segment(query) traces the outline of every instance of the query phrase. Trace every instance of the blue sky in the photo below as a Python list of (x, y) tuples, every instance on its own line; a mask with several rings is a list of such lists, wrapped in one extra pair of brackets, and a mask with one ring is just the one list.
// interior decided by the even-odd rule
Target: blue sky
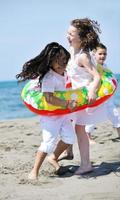
[(43, 49), (46, 44), (50, 42), (55, 41), (60, 43), (67, 48), (69, 48), (66, 36), (67, 29), (71, 20), (75, 18), (81, 18), (88, 17), (97, 21), (100, 25), (102, 32), (100, 35), (101, 42), (102, 42), (108, 47), (108, 52), (107, 63), (114, 73), (120, 73), (119, 65), (120, 51), (119, 47), (120, 45), (120, 0), (102, 0), (98, 1), (94, 0), (76, 0), (72, 1), (68, 0), (60, 0), (62, 1), (52, 0), (0, 0), (0, 65), (0, 81), (5, 80), (14, 80), (16, 74), (20, 72), (22, 66), (26, 61), (35, 56)]

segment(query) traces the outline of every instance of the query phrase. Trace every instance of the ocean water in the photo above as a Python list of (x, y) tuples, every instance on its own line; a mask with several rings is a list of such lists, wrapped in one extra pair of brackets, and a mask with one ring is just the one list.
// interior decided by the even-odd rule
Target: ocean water
[(20, 93), (21, 95), (21, 91), (25, 83), (19, 83), (18, 85), (17, 81), (2, 81), (4, 82), (0, 82), (0, 120), (11, 119), (18, 118), (22, 118), (31, 117), (35, 115), (29, 111), (24, 105), (21, 98)]
[[(0, 120), (12, 119), (17, 118), (25, 118), (35, 116), (35, 114), (28, 110), (24, 105), (22, 101), (20, 96), (21, 92), (22, 89), (25, 83), (19, 83), (18, 85), (17, 81), (4, 81), (0, 82)], [(120, 74), (116, 74), (116, 76), (118, 80), (118, 87), (116, 93), (115, 91), (114, 99), (114, 104), (115, 102), (116, 106), (120, 106)]]

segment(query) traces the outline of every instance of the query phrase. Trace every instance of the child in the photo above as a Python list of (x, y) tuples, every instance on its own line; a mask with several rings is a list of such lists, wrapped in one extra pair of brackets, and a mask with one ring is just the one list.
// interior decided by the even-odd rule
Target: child
[[(66, 66), (70, 57), (70, 55), (68, 51), (63, 47), (57, 43), (56, 42), (52, 42), (46, 46), (38, 56), (30, 60), (23, 65), (23, 68), (21, 73), (17, 75), (17, 79), (21, 80), (19, 81), (24, 81), (30, 79), (39, 78), (39, 81), (41, 85), (41, 89), (44, 94), (46, 101), (50, 104), (67, 107), (67, 108), (72, 109), (76, 106), (76, 102), (72, 100), (73, 101), (69, 101), (69, 102), (53, 96), (54, 91), (63, 90), (65, 90), (65, 72)], [(54, 164), (56, 174), (60, 175), (64, 174), (67, 170), (63, 167), (60, 167), (57, 161), (57, 160), (59, 156), (69, 145), (69, 144), (73, 144), (74, 140), (74, 131), (70, 120), (68, 116), (67, 115), (63, 116), (64, 115), (60, 116), (51, 116), (53, 117), (45, 116), (41, 116), (40, 119), (42, 130), (43, 141), (42, 142), (38, 150), (35, 161), (34, 166), (28, 177), (30, 179), (37, 179), (39, 171), (40, 168), (47, 154), (52, 153), (53, 164)], [(56, 150), (55, 151), (56, 143), (60, 137), (60, 141), (58, 142)]]
[[(71, 80), (72, 86), (73, 89), (84, 87), (84, 86), (88, 88), (88, 96), (89, 104), (91, 104), (95, 101), (96, 97), (96, 91), (98, 90), (100, 81), (100, 76), (96, 69), (94, 63), (93, 65), (92, 60), (90, 55), (90, 51), (94, 49), (95, 49), (99, 42), (99, 38), (98, 34), (100, 31), (97, 22), (91, 20), (87, 18), (83, 18), (85, 19), (78, 19), (72, 20), (72, 21), (68, 29), (67, 38), (70, 45), (71, 59), (68, 64), (67, 70), (68, 74)], [(104, 108), (104, 104), (102, 104), (97, 107), (93, 108), (88, 108), (82, 111), (79, 111), (74, 114), (75, 118), (74, 117), (75, 122), (75, 126), (78, 143), (79, 148), (81, 157), (81, 165), (74, 174), (78, 175), (86, 173), (87, 173), (93, 170), (90, 160), (89, 155), (89, 142), (88, 137), (85, 130), (85, 126), (86, 124), (97, 123), (101, 121), (103, 121), (107, 118), (105, 109)], [(102, 119), (101, 117), (102, 114)]]
[[(112, 122), (114, 128), (116, 128), (118, 134), (118, 138), (120, 138), (120, 115), (115, 105), (114, 106), (113, 96), (111, 99), (106, 102), (106, 106), (108, 119)], [(93, 56), (96, 63), (96, 64), (100, 64), (104, 67), (106, 67), (105, 63), (104, 63), (106, 59), (107, 53), (107, 49), (105, 45), (101, 43), (99, 43), (96, 48), (97, 49), (93, 50)], [(91, 134), (90, 135), (91, 131), (92, 130), (90, 130), (92, 126), (92, 129), (94, 129), (94, 124), (92, 124), (87, 126), (87, 131), (90, 136)]]
[[(116, 128), (118, 135), (118, 139), (120, 139), (120, 115), (115, 105), (114, 104), (113, 99), (114, 101), (113, 97), (109, 99), (106, 103), (107, 115), (108, 119), (112, 122), (114, 128)], [(104, 63), (106, 59), (107, 54), (107, 50), (106, 46), (101, 43), (99, 43), (96, 48), (97, 49), (94, 49), (92, 54), (96, 65), (99, 64), (103, 65), (103, 67), (106, 67), (105, 63)], [(95, 125), (94, 124), (90, 124), (85, 126), (86, 133), (88, 134), (90, 144), (94, 144), (95, 143), (91, 136), (91, 132), (93, 132), (95, 128)], [(67, 149), (68, 150), (65, 150), (63, 157), (60, 159), (72, 159), (73, 157), (73, 149), (71, 144)]]

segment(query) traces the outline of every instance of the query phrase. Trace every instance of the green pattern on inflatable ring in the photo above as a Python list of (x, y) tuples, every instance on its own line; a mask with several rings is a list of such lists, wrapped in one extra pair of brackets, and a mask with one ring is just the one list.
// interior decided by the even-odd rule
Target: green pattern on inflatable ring
[(98, 65), (97, 68), (97, 70), (101, 76), (101, 85), (97, 93), (97, 98), (100, 98), (105, 96), (106, 95), (111, 95), (114, 91), (116, 89), (114, 84), (113, 84), (112, 80), (113, 80), (117, 81), (116, 80), (112, 72), (108, 69), (103, 67), (104, 66)]

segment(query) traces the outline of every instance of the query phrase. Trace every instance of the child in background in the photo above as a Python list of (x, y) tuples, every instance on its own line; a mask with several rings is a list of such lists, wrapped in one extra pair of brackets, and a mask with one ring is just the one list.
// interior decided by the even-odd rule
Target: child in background
[[(66, 66), (70, 57), (69, 52), (63, 47), (56, 42), (52, 42), (46, 46), (38, 56), (30, 60), (23, 65), (22, 72), (16, 76), (19, 81), (25, 81), (25, 80), (38, 78), (39, 82), (41, 86), (41, 91), (43, 92), (47, 102), (53, 105), (66, 107), (72, 109), (76, 107), (76, 102), (73, 100), (69, 101), (63, 100), (54, 96), (53, 95), (54, 91), (60, 91), (65, 90), (65, 72)], [(37, 152), (35, 161), (34, 166), (28, 177), (28, 178), (33, 180), (38, 178), (39, 170), (47, 154), (53, 153), (52, 158), (53, 164), (55, 168), (55, 173), (59, 175), (66, 173), (66, 168), (59, 165), (57, 160), (59, 156), (68, 146), (74, 142), (74, 130), (68, 115), (64, 115), (60, 116), (40, 116), (40, 124), (41, 124), (43, 140)], [(55, 146), (58, 141), (57, 147)], [(59, 137), (60, 139), (58, 143)]]
[[(118, 135), (118, 138), (120, 138), (120, 115), (114, 103), (114, 96), (110, 98), (106, 103), (107, 114), (108, 120), (110, 120), (113, 126), (117, 131)], [(96, 48), (96, 49), (93, 50), (93, 55), (96, 65), (99, 64), (103, 66), (103, 67), (107, 67), (105, 63), (106, 58), (107, 54), (107, 48), (104, 44), (100, 43), (99, 43)], [(91, 138), (91, 133), (93, 129), (94, 131), (94, 124), (90, 124), (92, 125), (87, 125), (87, 132), (90, 138)]]

